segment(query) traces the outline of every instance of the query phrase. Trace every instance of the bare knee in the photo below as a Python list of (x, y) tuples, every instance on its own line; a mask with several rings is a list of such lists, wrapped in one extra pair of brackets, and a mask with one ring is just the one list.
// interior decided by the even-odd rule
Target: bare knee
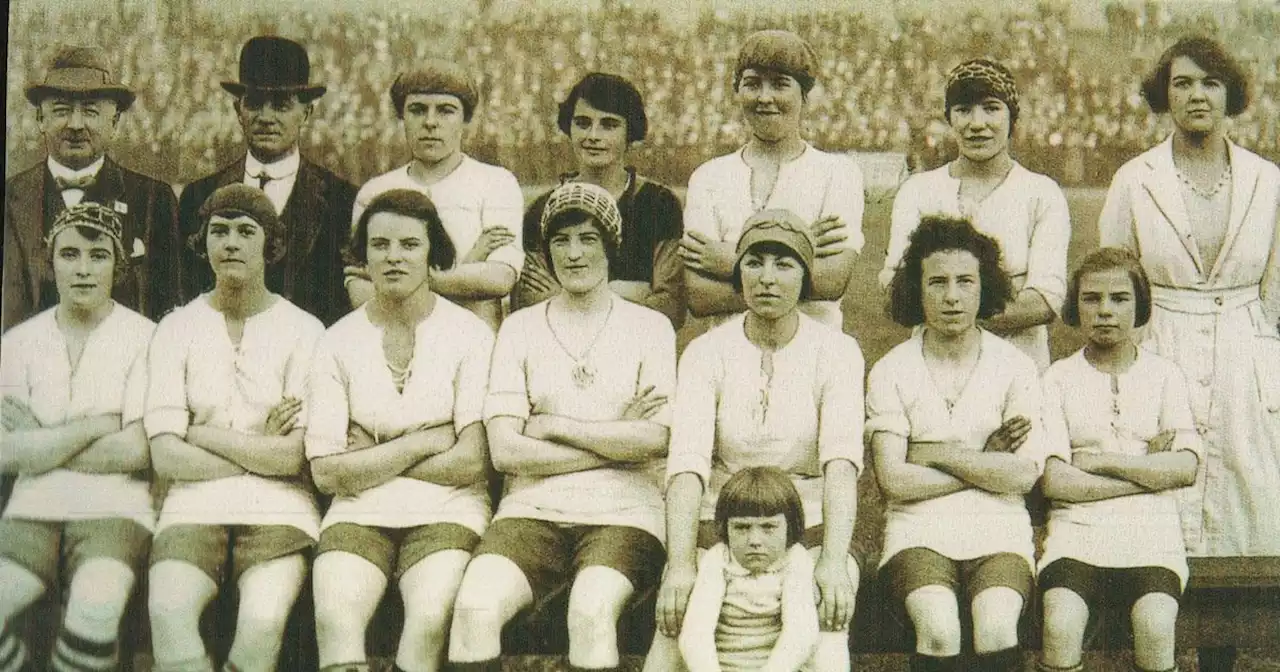
[(940, 586), (926, 586), (909, 593), (906, 602), (907, 610), (915, 630), (917, 652), (932, 656), (949, 656), (959, 654), (961, 645), (961, 628), (955, 595), (950, 589)]
[(1023, 604), (1023, 598), (1016, 590), (1006, 587), (992, 587), (984, 590), (974, 597), (972, 608), (974, 635), (974, 645), (976, 653), (987, 653), (1012, 648), (1018, 646), (1018, 624)]
[(567, 613), (567, 623), (569, 632), (572, 638), (584, 641), (598, 641), (602, 639), (611, 639), (616, 637), (616, 625), (622, 605), (609, 601), (584, 597), (570, 600)]
[(1046, 591), (1043, 601), (1043, 653), (1046, 664), (1058, 667), (1067, 667), (1078, 663), (1082, 654), (1083, 639), (1089, 616), (1088, 606), (1078, 594), (1066, 588), (1057, 587)]

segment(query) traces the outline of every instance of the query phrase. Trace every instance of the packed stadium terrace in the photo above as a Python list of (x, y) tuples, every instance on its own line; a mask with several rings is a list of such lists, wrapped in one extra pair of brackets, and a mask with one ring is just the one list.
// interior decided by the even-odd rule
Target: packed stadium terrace
[(853, 11), (784, 16), (712, 15), (680, 28), (624, 5), (598, 15), (539, 12), (526, 16), (477, 19), (445, 25), (436, 19), (397, 13), (353, 15), (295, 13), (229, 21), (198, 14), (170, 29), (122, 30), (119, 19), (23, 14), (10, 31), (6, 150), (10, 172), (39, 159), (41, 146), (35, 118), (21, 92), (31, 76), (40, 77), (49, 52), (58, 41), (108, 45), (120, 77), (142, 95), (119, 126), (114, 153), (140, 169), (179, 184), (211, 170), (234, 155), (241, 138), (230, 100), (217, 83), (235, 76), (238, 47), (253, 33), (278, 33), (307, 43), (317, 78), (328, 86), (302, 141), (311, 155), (358, 183), (404, 160), (402, 136), (387, 94), (397, 71), (424, 55), (445, 55), (471, 66), (485, 94), (467, 146), (470, 154), (511, 168), (524, 184), (546, 184), (573, 161), (554, 123), (556, 103), (586, 71), (605, 70), (629, 76), (644, 93), (652, 131), (634, 159), (648, 174), (681, 185), (700, 162), (741, 144), (744, 132), (731, 92), (732, 60), (742, 38), (758, 27), (787, 27), (810, 39), (819, 51), (822, 73), (804, 122), (806, 137), (824, 149), (902, 152), (912, 167), (938, 165), (949, 157), (947, 128), (941, 116), (944, 73), (957, 61), (982, 54), (999, 58), (1015, 70), (1022, 88), (1022, 112), (1015, 133), (1015, 155), (1025, 164), (1069, 184), (1105, 184), (1123, 161), (1167, 134), (1166, 123), (1150, 112), (1138, 93), (1140, 78), (1160, 51), (1179, 36), (1192, 33), (1217, 35), (1233, 48), (1252, 76), (1254, 103), (1234, 124), (1232, 135), (1240, 143), (1274, 160), (1280, 157), (1280, 42), (1269, 39), (1280, 27), (1280, 5), (1256, 8), (1228, 30), (1205, 15), (1179, 15), (1164, 6), (1153, 17), (1114, 5), (1106, 32), (1070, 29), (1063, 16), (1045, 7), (1029, 15), (971, 15), (955, 26), (924, 16), (902, 19), (888, 30)]

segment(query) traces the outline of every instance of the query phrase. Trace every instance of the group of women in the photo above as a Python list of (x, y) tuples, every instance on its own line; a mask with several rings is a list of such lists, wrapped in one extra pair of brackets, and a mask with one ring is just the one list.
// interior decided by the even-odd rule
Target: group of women
[[(897, 195), (884, 273), (891, 318), (914, 331), (869, 372), (839, 310), (862, 239), (862, 182), (854, 163), (806, 144), (799, 123), (818, 68), (812, 47), (790, 32), (762, 31), (744, 41), (733, 83), (752, 137), (740, 151), (705, 163), (692, 177), (683, 211), (671, 191), (626, 167), (626, 152), (647, 128), (639, 92), (619, 76), (590, 74), (571, 91), (558, 116), (580, 165), (524, 216), (514, 176), (465, 156), (459, 145), (479, 96), (458, 66), (437, 62), (398, 78), (391, 92), (414, 159), (365, 185), (357, 200), (346, 277), (355, 310), (329, 328), (265, 287), (265, 268), (288, 254), (286, 234), (264, 193), (242, 184), (220, 188), (203, 206), (193, 246), (213, 268), (214, 287), (154, 325), (109, 298), (113, 280), (126, 270), (118, 215), (94, 203), (67, 208), (46, 238), (61, 302), (3, 336), (3, 469), (22, 475), (0, 523), (0, 672), (22, 669), (29, 656), (13, 618), (65, 576), (68, 606), (52, 655), (54, 669), (114, 670), (120, 615), (145, 565), (155, 670), (214, 670), (199, 629), (200, 614), (229, 579), (239, 587), (238, 622), (223, 670), (273, 670), (289, 611), (309, 578), (322, 670), (368, 670), (365, 630), (391, 580), (405, 603), (397, 670), (500, 670), (502, 626), (567, 582), (571, 669), (618, 667), (617, 619), (633, 600), (656, 587), (658, 628), (647, 669), (680, 669), (679, 636), (702, 550), (719, 542), (713, 514), (720, 489), (737, 471), (766, 464), (784, 469), (801, 496), (820, 632), (801, 669), (848, 670), (848, 637), (860, 572), (850, 550), (865, 443), (888, 506), (879, 578), (917, 637), (913, 670), (1016, 669), (1019, 618), (1031, 600), (1037, 563), (1024, 496), (1039, 480), (1054, 505), (1038, 569), (1045, 613), (1044, 670), (1078, 670), (1089, 611), (1116, 599), (1133, 610), (1137, 669), (1174, 670), (1173, 620), (1187, 575), (1185, 555), (1280, 555), (1280, 170), (1227, 140), (1225, 121), (1248, 103), (1244, 76), (1220, 44), (1186, 39), (1166, 52), (1143, 90), (1153, 109), (1172, 113), (1174, 135), (1118, 172), (1099, 222), (1101, 245), (1067, 282), (1068, 211), (1060, 188), (1011, 159), (1008, 142), (1020, 108), (1010, 71), (987, 59), (960, 64), (948, 78), (945, 113), (962, 152), (950, 165), (909, 178)], [(1081, 328), (1087, 347), (1050, 367), (1046, 325), (1058, 315)], [(688, 310), (701, 331), (676, 362), (676, 331)], [(974, 658), (961, 663), (961, 622), (971, 622)], [(146, 481), (149, 467), (165, 488), (154, 510)], [(733, 648), (737, 634), (716, 632), (716, 647)]]

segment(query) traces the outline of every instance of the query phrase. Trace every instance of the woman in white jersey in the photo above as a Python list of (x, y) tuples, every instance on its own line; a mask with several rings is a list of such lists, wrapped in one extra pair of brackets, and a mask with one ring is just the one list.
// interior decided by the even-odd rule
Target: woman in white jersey
[(800, 310), (837, 330), (844, 326), (839, 300), (844, 296), (856, 254), (862, 249), (863, 182), (860, 170), (850, 157), (820, 151), (801, 138), (801, 119), (818, 70), (817, 57), (809, 44), (792, 32), (766, 29), (747, 37), (738, 55), (733, 80), (735, 94), (751, 137), (741, 150), (705, 162), (691, 176), (685, 201), (685, 236), (681, 243), (688, 304), (694, 317), (706, 317), (702, 330), (746, 309), (742, 298), (730, 285), (737, 258), (735, 245), (750, 215), (766, 209), (789, 210), (810, 226), (817, 244), (812, 267), (812, 290)]
[(146, 473), (150, 460), (141, 421), (145, 384), (146, 351), (155, 323), (111, 300), (112, 286), (127, 270), (120, 216), (109, 207), (87, 202), (60, 212), (47, 237), (49, 259), (60, 303), (8, 331), (0, 342), (0, 392), (3, 396), (0, 438), (0, 471), (19, 476), (0, 523), (0, 635), (0, 671), (27, 669), (27, 648), (13, 629), (15, 618), (48, 591), (65, 585), (66, 607), (59, 632), (38, 632), (41, 644), (53, 646), (48, 669), (59, 671), (105, 671), (118, 669), (117, 637), (122, 616), (148, 551), (154, 516)]
[(1184, 376), (1175, 363), (1134, 345), (1135, 329), (1147, 323), (1151, 314), (1151, 287), (1136, 257), (1121, 248), (1103, 248), (1088, 255), (1073, 275), (1062, 314), (1065, 323), (1079, 327), (1088, 341), (1081, 351), (1052, 365), (1044, 377), (1044, 424), (1050, 454), (1044, 476), (1044, 494), (1052, 501), (1038, 582), (1044, 610), (1042, 670), (1068, 672), (1083, 671), (1082, 650), (1091, 611), (1110, 605), (1131, 615), (1134, 640), (1134, 668), (1139, 672), (1175, 672), (1175, 623), (1188, 572), (1176, 491), (1195, 482), (1203, 446), (1194, 424)]
[(660, 313), (617, 296), (609, 288), (611, 262), (618, 249), (621, 216), (609, 191), (591, 183), (571, 182), (556, 188), (547, 202), (542, 221), (543, 254), (562, 291), (551, 299), (516, 312), (501, 327), (495, 346), (484, 413), (493, 465), (507, 477), (507, 489), (464, 577), (455, 608), (450, 643), (451, 668), (458, 670), (500, 670), (501, 630), (512, 617), (566, 582), (571, 582), (568, 599), (569, 667), (575, 670), (613, 670), (620, 664), (616, 622), (633, 596), (655, 585), (663, 562), (660, 476), (668, 439), (669, 399), (675, 383), (675, 336), (669, 320)]
[[(1021, 668), (1017, 623), (1030, 595), (1034, 565), (1031, 522), (1023, 497), (1035, 485), (1044, 465), (1044, 444), (1040, 422), (1040, 385), (1035, 363), (1013, 345), (978, 326), (978, 320), (1000, 313), (1012, 298), (1012, 284), (1000, 266), (1000, 248), (993, 238), (978, 232), (967, 220), (927, 215), (911, 236), (902, 265), (891, 284), (890, 316), (901, 326), (924, 327), (884, 356), (872, 369), (868, 382), (866, 436), (872, 450), (877, 479), (886, 500), (886, 519), (880, 577), (897, 610), (905, 612), (915, 630), (916, 646), (911, 668), (919, 672), (962, 670), (1005, 672)], [(974, 661), (961, 660), (961, 610), (972, 613)]]
[(238, 584), (239, 608), (234, 640), (223, 670), (271, 670), (277, 664), (285, 623), (306, 577), (306, 556), (318, 537), (319, 516), (306, 474), (302, 438), (308, 414), (303, 402), (313, 349), (323, 330), (322, 322), (265, 288), (265, 268), (285, 255), (287, 237), (267, 196), (255, 188), (235, 183), (216, 190), (200, 209), (201, 228), (189, 243), (210, 263), (216, 279), (214, 288), (163, 318), (149, 349), (148, 386), (144, 422), (150, 441), (155, 472), (170, 484), (160, 512), (151, 558), (149, 607), (156, 671), (181, 672), (213, 669), (199, 630), (200, 615), (229, 578)]
[[(462, 144), (479, 102), (478, 90), (467, 71), (453, 62), (432, 59), (397, 77), (390, 90), (392, 104), (403, 125), (406, 142), (413, 158), (406, 164), (369, 180), (357, 193), (352, 220), (353, 228), (374, 197), (391, 189), (412, 189), (430, 197), (458, 254), (452, 268), (431, 270), (432, 291), (474, 312), (496, 330), (504, 315), (503, 301), (514, 286), (523, 263), (521, 220), (524, 200), (515, 176), (505, 168), (476, 161), (462, 151)], [(345, 282), (354, 307), (370, 299), (375, 287), (357, 260), (349, 259)]]
[(474, 314), (433, 293), (429, 278), (431, 269), (452, 267), (455, 252), (430, 199), (416, 190), (394, 189), (375, 197), (358, 222), (351, 253), (368, 269), (376, 290), (372, 299), (328, 329), (317, 348), (310, 383), (312, 419), (306, 434), (306, 451), (318, 489), (335, 497), (324, 517), (314, 572), (317, 635), (321, 670), (368, 670), (364, 635), (390, 580), (396, 580), (404, 606), (404, 625), (396, 657), (396, 670), (439, 670), (455, 596), (471, 552), (487, 525), (490, 511), (486, 485), (487, 444), (481, 418), (494, 335)]
[(1010, 156), (1009, 145), (1020, 110), (1017, 86), (1009, 70), (996, 62), (980, 59), (959, 64), (948, 75), (945, 96), (945, 115), (958, 144), (959, 158), (937, 169), (911, 176), (903, 183), (894, 200), (888, 251), (880, 277), (881, 286), (888, 286), (902, 261), (910, 236), (924, 215), (943, 214), (968, 218), (978, 230), (994, 238), (1001, 246), (1003, 267), (1014, 282), (1015, 296), (1000, 313), (983, 318), (982, 327), (1013, 342), (1043, 370), (1050, 362), (1047, 324), (1053, 321), (1057, 309), (1062, 303), (1066, 279), (1066, 258), (1071, 230), (1066, 199), (1060, 187), (1049, 177), (1029, 171)]
[(666, 523), (669, 558), (657, 607), (659, 630), (645, 668), (656, 671), (670, 669), (689, 596), (694, 585), (699, 551), (715, 545), (714, 505), (725, 482), (742, 467), (775, 466), (785, 470), (800, 494), (808, 527), (800, 540), (815, 558), (815, 604), (821, 628), (814, 660), (816, 670), (848, 670), (848, 627), (860, 574), (849, 550), (856, 514), (858, 475), (862, 466), (862, 441), (864, 360), (856, 340), (803, 314), (797, 306), (811, 293), (815, 250), (808, 223), (786, 210), (765, 210), (746, 221), (731, 282), (749, 310), (693, 340), (682, 357), (668, 466)]

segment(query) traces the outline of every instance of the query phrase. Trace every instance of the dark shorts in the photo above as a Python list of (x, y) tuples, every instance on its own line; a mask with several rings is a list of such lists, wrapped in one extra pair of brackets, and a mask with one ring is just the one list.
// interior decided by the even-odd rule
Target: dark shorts
[[(703, 520), (699, 522), (697, 537), (697, 548), (705, 550), (711, 548), (718, 543), (728, 540), (722, 540), (714, 520)], [(805, 529), (801, 537), (800, 542), (804, 548), (811, 549), (822, 546), (824, 539), (824, 526), (819, 525)], [(848, 554), (853, 555), (852, 547)]]
[(1061, 558), (1049, 564), (1039, 575), (1038, 583), (1041, 594), (1053, 588), (1066, 588), (1080, 595), (1092, 612), (1102, 607), (1119, 607), (1129, 610), (1141, 596), (1153, 593), (1164, 593), (1179, 601), (1182, 594), (1181, 581), (1176, 573), (1165, 567), (1108, 568), (1095, 566), (1069, 558)]
[(157, 534), (152, 544), (151, 565), (167, 560), (175, 560), (194, 565), (211, 578), (216, 584), (221, 585), (229, 564), (232, 578), (237, 582), (246, 570), (256, 565), (305, 551), (313, 547), (316, 541), (297, 528), (287, 525), (208, 525), (180, 524), (169, 526)]
[(470, 528), (455, 523), (441, 523), (405, 528), (374, 527), (348, 523), (335, 523), (322, 532), (317, 551), (318, 555), (330, 551), (342, 551), (362, 557), (374, 565), (386, 576), (398, 580), (406, 571), (425, 558), (437, 552), (447, 550), (461, 550), (470, 553), (480, 541), (480, 537)]
[(899, 609), (904, 606), (908, 595), (919, 588), (936, 585), (950, 588), (962, 605), (969, 605), (977, 595), (989, 588), (1006, 587), (1015, 590), (1022, 596), (1025, 610), (1032, 593), (1033, 575), (1027, 561), (1021, 556), (1011, 553), (998, 553), (968, 560), (956, 561), (926, 548), (916, 547), (903, 550), (891, 558), (880, 570), (881, 580)]
[(0, 521), (0, 555), (29, 570), (44, 582), (47, 590), (58, 585), (60, 560), (69, 580), (86, 561), (97, 558), (111, 558), (126, 564), (137, 574), (144, 565), (152, 533), (132, 519), (116, 518), (75, 521), (43, 521), (7, 518)]
[(658, 583), (665, 560), (665, 551), (659, 540), (644, 530), (623, 526), (567, 525), (530, 518), (505, 518), (492, 522), (473, 555), (495, 554), (509, 559), (523, 572), (531, 587), (535, 602), (543, 599), (570, 575), (576, 576), (582, 569), (591, 566), (604, 566), (618, 571), (630, 581), (637, 595)]

